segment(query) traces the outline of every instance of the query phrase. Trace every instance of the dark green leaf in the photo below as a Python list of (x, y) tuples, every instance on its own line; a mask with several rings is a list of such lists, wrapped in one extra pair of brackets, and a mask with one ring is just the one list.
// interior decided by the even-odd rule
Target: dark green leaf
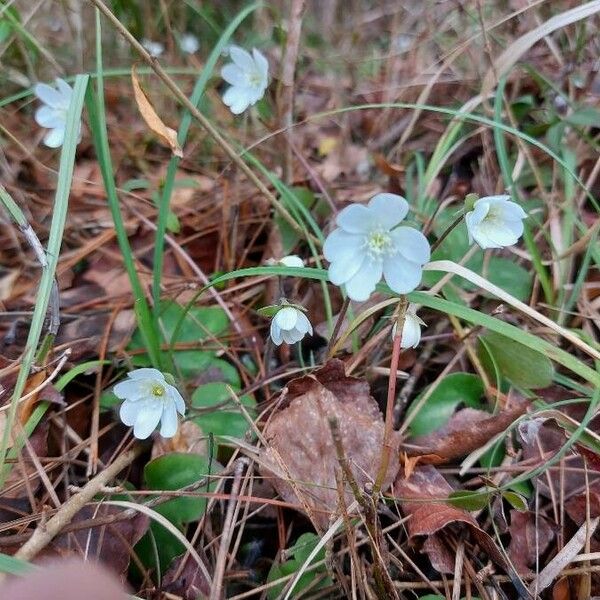
[[(411, 422), (410, 431), (413, 436), (424, 435), (436, 430), (445, 424), (454, 413), (457, 407), (462, 404), (475, 408), (481, 408), (480, 400), (484, 391), (483, 384), (478, 376), (467, 373), (453, 373), (443, 378), (426, 402), (421, 406), (418, 413)], [(417, 406), (426, 390), (415, 399), (412, 406)], [(409, 414), (415, 411), (411, 409)]]
[(490, 494), (483, 492), (477, 492), (461, 490), (450, 493), (448, 499), (448, 503), (455, 507), (470, 511), (476, 511), (487, 507), (490, 501)]

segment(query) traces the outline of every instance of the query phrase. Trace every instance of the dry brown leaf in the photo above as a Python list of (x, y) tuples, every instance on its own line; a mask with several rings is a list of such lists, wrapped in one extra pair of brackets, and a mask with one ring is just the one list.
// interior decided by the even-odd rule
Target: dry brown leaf
[(456, 458), (464, 456), (481, 447), (499, 433), (505, 430), (520, 416), (525, 413), (529, 405), (529, 402), (522, 402), (512, 408), (493, 415), (486, 412), (470, 408), (466, 408), (459, 411), (452, 416), (446, 425), (430, 434), (411, 439), (409, 448), (407, 445), (406, 451), (409, 457), (420, 456), (422, 464), (442, 464)]
[(151, 459), (153, 460), (163, 455), (175, 452), (184, 453), (194, 453), (206, 456), (208, 452), (207, 436), (197, 424), (191, 421), (184, 421), (179, 427), (175, 436), (171, 438), (165, 438), (158, 436), (152, 448)]
[(136, 71), (135, 64), (131, 71), (131, 76), (135, 99), (139, 110), (144, 120), (148, 126), (171, 150), (175, 156), (182, 158), (183, 154), (182, 150), (177, 140), (177, 132), (171, 128), (165, 125), (158, 115), (141, 87)]
[(536, 559), (543, 554), (554, 537), (554, 532), (550, 523), (540, 514), (536, 520), (534, 513), (511, 510), (509, 531), (511, 536), (511, 541), (508, 548), (508, 554), (515, 569), (520, 573), (528, 573), (530, 567), (535, 566)]
[(446, 500), (453, 489), (433, 465), (425, 465), (414, 470), (409, 480), (401, 474), (394, 483), (392, 490), (400, 505), (403, 513), (410, 517), (407, 523), (409, 537), (422, 536), (429, 536), (424, 547), (435, 569), (442, 573), (452, 573), (454, 569), (454, 556), (446, 545), (439, 534), (442, 529), (452, 524), (461, 523), (466, 525), (475, 539), (493, 561), (508, 572), (508, 564), (490, 536), (481, 529), (475, 519), (467, 511), (448, 504)]
[[(283, 392), (283, 408), (273, 416), (263, 432), (268, 444), (262, 455), (261, 468), (263, 476), (272, 478), (273, 485), (284, 500), (296, 504), (303, 503), (309, 507), (317, 523), (326, 528), (331, 514), (337, 512), (338, 496), (336, 488), (336, 474), (340, 469), (329, 425), (329, 418), (336, 418), (348, 463), (360, 489), (375, 480), (381, 456), (384, 427), (383, 419), (377, 403), (370, 395), (368, 385), (365, 381), (345, 376), (343, 362), (333, 359), (312, 375), (293, 380)], [(384, 484), (384, 489), (390, 485), (399, 467), (398, 460), (392, 460)], [(353, 500), (350, 490), (346, 487), (345, 504), (350, 505)], [(396, 456), (398, 438), (394, 437), (392, 444)], [(301, 500), (297, 497), (294, 486), (302, 496)], [(288, 476), (295, 484), (288, 483)]]

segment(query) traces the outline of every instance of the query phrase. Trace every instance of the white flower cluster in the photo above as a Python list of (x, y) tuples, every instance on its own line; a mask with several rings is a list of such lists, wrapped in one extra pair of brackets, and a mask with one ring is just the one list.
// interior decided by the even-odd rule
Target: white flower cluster
[(58, 148), (63, 144), (65, 135), (67, 112), (72, 98), (73, 90), (71, 86), (62, 79), (58, 78), (55, 80), (56, 88), (47, 84), (39, 83), (34, 87), (35, 96), (43, 103), (37, 110), (34, 117), (36, 122), (41, 126), (50, 130), (43, 139), (44, 144), (51, 148)]

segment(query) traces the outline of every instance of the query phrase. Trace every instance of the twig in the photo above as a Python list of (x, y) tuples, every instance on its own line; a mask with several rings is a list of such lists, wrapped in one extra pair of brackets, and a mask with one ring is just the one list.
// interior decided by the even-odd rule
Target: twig
[(16, 559), (31, 560), (48, 545), (87, 503), (91, 501), (96, 494), (125, 468), (130, 465), (143, 450), (143, 446), (139, 445), (118, 457), (114, 462), (87, 483), (79, 493), (70, 498), (46, 524), (38, 526), (29, 540), (15, 554)]
[[(101, 0), (88, 0), (107, 18), (111, 24), (125, 39), (151, 68), (176, 98), (200, 124), (213, 139), (224, 151), (231, 161), (235, 163), (281, 216), (299, 235), (303, 236), (305, 233), (292, 216), (278, 200), (275, 196), (257, 176), (230, 144), (212, 124), (197, 108), (162, 67), (155, 57), (151, 56), (144, 48)], [(320, 241), (312, 235), (307, 233), (316, 244), (320, 245)]]
[(286, 142), (283, 165), (284, 181), (289, 185), (293, 180), (292, 135), (294, 92), (294, 77), (299, 47), (302, 23), (302, 18), (305, 8), (305, 0), (292, 0), (287, 35), (287, 39), (281, 74), (281, 83), (279, 99), (280, 117), (280, 127), (284, 129)]
[(239, 494), (243, 471), (248, 465), (250, 461), (246, 458), (241, 458), (236, 461), (234, 472), (234, 479), (231, 491), (231, 497), (229, 501), (223, 527), (222, 537), (213, 577), (213, 583), (210, 593), (210, 600), (220, 600), (221, 594), (224, 573), (228, 550), (233, 532), (233, 519), (236, 506), (239, 500), (238, 495)]
[(327, 349), (327, 353), (330, 358), (332, 355), (332, 350), (335, 348), (338, 337), (348, 309), (350, 304), (350, 299), (346, 297), (341, 308), (336, 321), (333, 332), (329, 341)]

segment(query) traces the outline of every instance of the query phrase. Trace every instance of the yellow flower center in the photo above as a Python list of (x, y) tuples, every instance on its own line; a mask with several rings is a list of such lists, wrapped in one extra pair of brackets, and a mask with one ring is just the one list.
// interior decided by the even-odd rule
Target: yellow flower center
[(157, 397), (161, 397), (165, 395), (165, 389), (163, 385), (159, 384), (153, 384), (151, 391), (153, 395)]
[(392, 241), (388, 232), (383, 230), (374, 230), (367, 236), (366, 244), (367, 252), (374, 257), (380, 257), (383, 255), (388, 253), (392, 245)]

